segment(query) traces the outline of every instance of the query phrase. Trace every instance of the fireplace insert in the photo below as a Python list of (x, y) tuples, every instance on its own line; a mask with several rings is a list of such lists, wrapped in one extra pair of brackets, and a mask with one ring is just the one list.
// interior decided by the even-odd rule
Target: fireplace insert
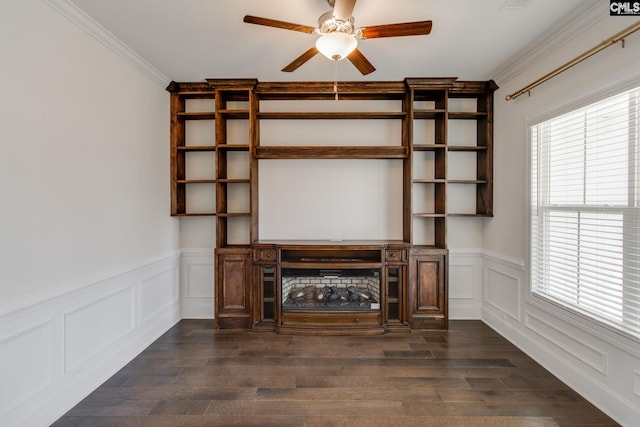
[(380, 302), (381, 276), (379, 268), (345, 268), (341, 269), (329, 268), (283, 268), (281, 276), (282, 292), (282, 310), (316, 310), (320, 311), (359, 310), (380, 310)]

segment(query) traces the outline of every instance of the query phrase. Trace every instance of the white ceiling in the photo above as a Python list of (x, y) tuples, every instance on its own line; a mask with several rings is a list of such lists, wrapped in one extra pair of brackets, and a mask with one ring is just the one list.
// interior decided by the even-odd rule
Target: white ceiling
[(74, 4), (169, 79), (176, 81), (202, 81), (206, 78), (257, 78), (262, 81), (321, 80), (400, 80), (406, 77), (458, 77), (465, 80), (486, 80), (494, 78), (524, 51), (543, 41), (594, 6), (608, 7), (608, 2), (591, 0), (358, 0), (353, 13), (357, 27), (423, 20), (433, 20), (431, 35), (363, 40), (358, 47), (378, 70), (364, 78), (347, 60), (334, 63), (319, 54), (293, 73), (285, 73), (280, 70), (314, 44), (316, 36), (297, 32), (243, 23), (243, 16), (247, 14), (316, 27), (319, 16), (330, 9), (326, 0), (73, 0)]

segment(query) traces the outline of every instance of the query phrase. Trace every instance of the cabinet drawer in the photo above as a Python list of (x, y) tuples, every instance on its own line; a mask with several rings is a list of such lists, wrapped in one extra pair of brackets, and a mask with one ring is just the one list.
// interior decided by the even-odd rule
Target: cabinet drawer
[(254, 253), (254, 260), (257, 261), (276, 261), (277, 257), (277, 253), (276, 249), (275, 249), (269, 248), (271, 249), (256, 249)]
[(400, 249), (387, 249), (385, 252), (385, 260), (388, 262), (405, 262), (407, 259), (406, 254), (406, 250)]
[(360, 325), (376, 325), (380, 324), (380, 314), (376, 312), (349, 312), (342, 313), (334, 312), (326, 313), (304, 312), (287, 312), (282, 314), (282, 322), (284, 325), (289, 324), (321, 324)]

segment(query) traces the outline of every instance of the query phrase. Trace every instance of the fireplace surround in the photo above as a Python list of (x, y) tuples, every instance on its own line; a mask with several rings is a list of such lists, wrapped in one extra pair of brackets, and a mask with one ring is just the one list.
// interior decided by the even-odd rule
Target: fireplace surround
[(341, 242), (261, 241), (254, 245), (253, 256), (255, 295), (254, 330), (274, 331), (285, 334), (329, 335), (353, 334), (366, 335), (390, 332), (408, 332), (411, 328), (412, 317), (408, 306), (409, 290), (409, 261), (410, 245), (402, 241), (345, 241)]

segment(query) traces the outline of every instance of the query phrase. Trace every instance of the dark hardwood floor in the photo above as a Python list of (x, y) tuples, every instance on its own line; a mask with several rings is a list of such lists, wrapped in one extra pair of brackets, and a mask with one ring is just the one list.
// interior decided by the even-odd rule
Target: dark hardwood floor
[(184, 320), (171, 329), (131, 362), (57, 421), (53, 426), (258, 426), (262, 427), (315, 426), (371, 427), (376, 426), (452, 426), (601, 427), (618, 425), (481, 321), (451, 321), (448, 331), (424, 331), (368, 337), (323, 337), (289, 336), (266, 333), (215, 331), (211, 321)]

